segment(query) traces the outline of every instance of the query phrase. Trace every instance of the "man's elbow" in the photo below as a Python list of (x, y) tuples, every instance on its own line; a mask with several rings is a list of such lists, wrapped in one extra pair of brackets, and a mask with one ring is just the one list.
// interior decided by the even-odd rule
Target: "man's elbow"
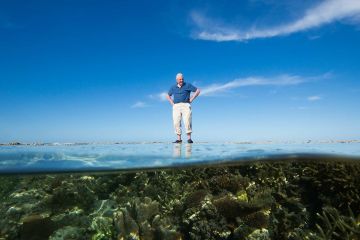
[(197, 95), (199, 95), (201, 91), (200, 89), (197, 89)]

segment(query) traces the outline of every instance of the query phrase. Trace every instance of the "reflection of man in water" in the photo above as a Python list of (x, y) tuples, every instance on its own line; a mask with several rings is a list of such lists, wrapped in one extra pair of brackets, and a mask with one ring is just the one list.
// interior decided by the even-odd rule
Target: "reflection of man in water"
[[(181, 158), (182, 156), (182, 150), (181, 148), (183, 147), (179, 144), (174, 144), (173, 147), (173, 157), (177, 158)], [(185, 158), (190, 158), (192, 154), (192, 144), (186, 144), (185, 153)]]
[[(192, 154), (192, 145), (190, 144), (186, 144), (186, 149), (185, 156), (186, 158), (190, 158)], [(176, 145), (178, 145), (177, 143)]]
[[(181, 136), (181, 118), (183, 118), (184, 123), (186, 131), (188, 138), (188, 143), (193, 143), (191, 138), (192, 128), (192, 117), (191, 104), (196, 97), (200, 94), (200, 90), (189, 83), (184, 82), (184, 78), (182, 73), (178, 73), (176, 76), (176, 84), (172, 86), (166, 96), (169, 101), (173, 106), (173, 121), (175, 132), (177, 135), (177, 139), (174, 143), (182, 143)], [(191, 91), (196, 93), (192, 96), (190, 96)], [(173, 100), (170, 96), (174, 95)]]

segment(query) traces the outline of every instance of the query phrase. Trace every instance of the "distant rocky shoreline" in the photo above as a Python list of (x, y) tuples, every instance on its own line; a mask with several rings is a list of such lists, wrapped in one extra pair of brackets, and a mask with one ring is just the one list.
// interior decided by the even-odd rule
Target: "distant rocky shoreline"
[[(154, 141), (143, 141), (145, 142), (137, 141), (132, 142), (76, 142), (72, 143), (60, 142), (51, 142), (47, 143), (37, 142), (32, 142), (28, 143), (24, 142), (18, 142), (0, 143), (0, 146), (56, 146), (60, 145), (61, 146), (82, 145), (113, 144), (163, 144), (170, 143), (172, 142)], [(294, 141), (253, 141), (255, 142), (249, 141), (227, 141), (221, 143), (228, 144), (315, 144), (350, 143), (360, 143), (360, 139), (353, 139), (351, 140), (316, 140)], [(203, 144), (210, 143), (214, 143), (212, 142), (196, 142)]]

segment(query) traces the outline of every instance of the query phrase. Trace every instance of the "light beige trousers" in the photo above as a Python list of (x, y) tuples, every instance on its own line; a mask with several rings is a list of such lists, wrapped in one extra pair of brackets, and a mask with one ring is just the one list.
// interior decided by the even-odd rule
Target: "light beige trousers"
[(173, 121), (175, 132), (177, 135), (181, 135), (181, 119), (183, 119), (186, 131), (186, 133), (191, 133), (192, 131), (192, 115), (191, 104), (189, 103), (177, 103), (173, 105)]

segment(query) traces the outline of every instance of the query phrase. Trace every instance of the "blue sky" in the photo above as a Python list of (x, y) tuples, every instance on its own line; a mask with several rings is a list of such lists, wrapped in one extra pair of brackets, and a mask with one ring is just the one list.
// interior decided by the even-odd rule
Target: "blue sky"
[(246, 1), (155, 1), (16, 1), (1, 0), (0, 5), (0, 142), (19, 141), (23, 142), (126, 141), (169, 141), (175, 139), (172, 123), (170, 104), (164, 100), (164, 94), (175, 81), (175, 73), (182, 72), (186, 80), (203, 91), (193, 104), (193, 140), (198, 141), (299, 140), (360, 139), (360, 81), (360, 2), (355, 0), (297, 1), (254, 0)]

